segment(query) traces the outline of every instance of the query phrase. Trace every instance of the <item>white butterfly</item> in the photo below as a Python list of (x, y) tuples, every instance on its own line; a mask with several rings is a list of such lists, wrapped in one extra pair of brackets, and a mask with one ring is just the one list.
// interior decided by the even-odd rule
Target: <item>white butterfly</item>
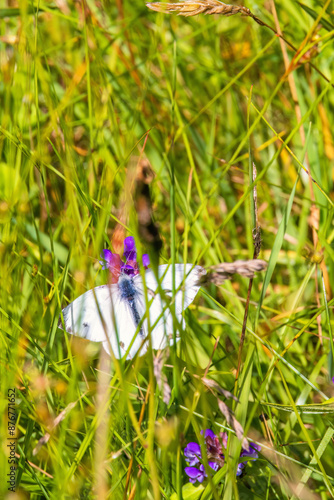
[[(116, 358), (122, 358), (127, 352), (127, 359), (131, 359), (140, 350), (141, 355), (145, 353), (148, 347), (148, 315), (151, 331), (152, 349), (159, 349), (165, 347), (168, 341), (168, 336), (173, 333), (173, 316), (170, 309), (170, 304), (173, 299), (172, 292), (172, 266), (162, 265), (158, 267), (159, 284), (151, 268), (144, 270), (149, 306), (147, 312), (145, 293), (141, 274), (129, 275), (124, 271), (120, 271), (117, 283), (99, 286), (85, 293), (76, 299), (62, 311), (65, 329), (69, 333), (97, 342), (101, 342), (108, 355), (111, 349)], [(206, 272), (201, 266), (194, 266), (190, 264), (175, 264), (175, 288), (176, 292), (174, 298), (175, 308), (176, 328), (183, 323), (182, 312), (192, 303), (200, 287), (199, 281)], [(64, 328), (61, 319), (58, 326)]]
[[(173, 270), (172, 266), (162, 265), (158, 267), (158, 280), (152, 270), (147, 268), (149, 264), (149, 257), (145, 253), (142, 258), (147, 296), (139, 269), (134, 238), (130, 236), (124, 239), (124, 256), (127, 261), (123, 262), (118, 254), (114, 254), (107, 250), (103, 251), (101, 264), (103, 268), (109, 270), (112, 283), (94, 288), (79, 297), (62, 311), (65, 330), (70, 333), (97, 342), (102, 342), (104, 348), (109, 355), (112, 351), (116, 358), (121, 358), (126, 354), (130, 360), (139, 351), (143, 355), (148, 349), (148, 332), (151, 331), (152, 349), (160, 349), (166, 346), (174, 327), (173, 322), (175, 317), (175, 330), (184, 324), (182, 313), (193, 301), (201, 285), (206, 281), (219, 285), (236, 273), (252, 278), (255, 272), (263, 270), (266, 266), (266, 262), (260, 260), (238, 261), (216, 265), (211, 270), (211, 274), (204, 278), (207, 272), (203, 267), (190, 264), (175, 264), (175, 297), (172, 293)], [(171, 311), (170, 305), (174, 302), (175, 313)], [(58, 324), (59, 328), (64, 328), (61, 318)]]

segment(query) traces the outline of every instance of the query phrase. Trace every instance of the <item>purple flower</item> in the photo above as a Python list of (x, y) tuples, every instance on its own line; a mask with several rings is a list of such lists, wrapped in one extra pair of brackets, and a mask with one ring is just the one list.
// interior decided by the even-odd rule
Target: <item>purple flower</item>
[(185, 448), (184, 451), (184, 455), (187, 462), (188, 462), (191, 469), (193, 465), (197, 464), (202, 457), (201, 456), (201, 450), (200, 445), (194, 442), (190, 442)]
[[(185, 471), (188, 476), (191, 483), (196, 483), (194, 482), (199, 481), (201, 484), (206, 477), (207, 477), (207, 473), (206, 472), (203, 464), (201, 464), (198, 470), (196, 467), (187, 467), (186, 466)], [(215, 471), (217, 471), (219, 467), (218, 464), (217, 464), (213, 462), (209, 462), (209, 467)]]
[(201, 433), (203, 436), (203, 433), (205, 438), (210, 437), (213, 441), (216, 437), (216, 436), (211, 429), (206, 429), (204, 432), (202, 429)]
[[(225, 447), (226, 449), (227, 441), (227, 433), (220, 433), (221, 442), (219, 439), (209, 428), (205, 432), (205, 443), (206, 443), (208, 459), (212, 459), (216, 461), (221, 466), (223, 466), (225, 461), (224, 452)], [(222, 440), (222, 445), (221, 443)]]
[(148, 254), (143, 254), (142, 257), (142, 262), (144, 267), (147, 268), (150, 264), (150, 260)]
[(124, 257), (126, 258), (127, 262), (128, 260), (132, 261), (136, 261), (136, 256), (137, 254), (135, 245), (135, 241), (133, 237), (131, 236), (127, 237), (126, 237), (124, 241)]
[[(210, 429), (200, 431), (202, 435), (204, 434), (208, 463), (211, 468), (216, 471), (223, 467), (225, 462), (225, 456), (228, 440), (228, 436), (227, 432), (221, 433), (218, 438)], [(189, 478), (190, 482), (194, 483), (198, 480), (201, 484), (207, 476), (204, 466), (201, 462), (202, 458), (201, 449), (200, 445), (195, 442), (190, 442), (184, 450), (185, 459), (188, 463), (190, 465), (184, 469)], [(253, 460), (258, 459), (258, 453), (261, 449), (261, 446), (251, 442), (249, 445), (249, 451), (243, 448), (241, 449), (240, 458), (242, 457)], [(236, 475), (240, 477), (246, 465), (248, 460), (238, 463)]]
[[(117, 283), (119, 279), (120, 274), (123, 273), (132, 276), (139, 274), (139, 267), (137, 261), (137, 255), (134, 237), (130, 236), (124, 239), (124, 256), (127, 261), (123, 262), (118, 254), (113, 254), (109, 249), (104, 249), (101, 254), (101, 259), (103, 259), (99, 261), (103, 269), (109, 269), (111, 273), (111, 283)], [(149, 267), (150, 261), (149, 257), (147, 254), (143, 254), (142, 261), (145, 268)]]
[(239, 476), (241, 475), (246, 464), (247, 463), (238, 463), (237, 468), (236, 476), (240, 477)]
[(256, 443), (251, 442), (250, 444), (249, 442), (249, 451), (243, 448), (240, 454), (240, 457), (246, 456), (248, 458), (257, 459), (258, 457), (258, 451), (261, 451), (261, 446), (256, 444)]
[[(240, 457), (243, 457), (248, 458), (252, 460), (256, 460), (258, 457), (258, 451), (262, 450), (261, 449), (261, 446), (252, 442), (250, 443), (249, 444), (249, 451), (243, 448), (240, 454)], [(247, 461), (245, 461), (243, 462), (238, 463), (237, 472), (237, 476), (241, 476), (243, 468), (247, 465)]]
[(99, 261), (99, 262), (102, 267), (103, 271), (104, 270), (108, 268), (110, 263), (113, 256), (118, 254), (112, 254), (112, 252), (110, 250), (106, 249), (104, 249), (101, 254), (101, 259), (103, 260)]
[(104, 249), (101, 254), (101, 256), (102, 260), (100, 261), (99, 262), (104, 270), (109, 269), (111, 273), (111, 282), (113, 283), (117, 283), (122, 269), (122, 262), (119, 255), (117, 254), (113, 254), (110, 250), (106, 249)]

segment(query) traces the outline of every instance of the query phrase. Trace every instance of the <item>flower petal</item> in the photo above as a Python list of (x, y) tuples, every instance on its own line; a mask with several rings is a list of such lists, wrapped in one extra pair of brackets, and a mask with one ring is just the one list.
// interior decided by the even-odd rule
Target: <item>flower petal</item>
[(127, 261), (129, 260), (133, 260), (136, 261), (136, 252), (135, 241), (133, 237), (131, 236), (130, 236), (124, 239), (124, 255)]
[(102, 260), (100, 261), (99, 262), (102, 267), (102, 269), (106, 269), (109, 267), (109, 263), (113, 254), (112, 253), (110, 250), (106, 249), (105, 249), (101, 252), (100, 256)]
[(185, 447), (184, 452), (185, 456), (193, 455), (197, 455), (201, 456), (201, 449), (199, 444), (195, 442), (191, 442)]
[(245, 466), (245, 464), (243, 463), (239, 463), (237, 467), (237, 470), (236, 475), (239, 476), (242, 474), (243, 470), (243, 469)]
[(200, 445), (194, 442), (190, 442), (185, 448), (184, 451), (184, 455), (187, 462), (189, 462), (189, 466), (193, 466), (197, 464), (199, 462), (199, 458), (201, 458), (201, 450)]
[(144, 267), (146, 268), (150, 265), (150, 261), (149, 256), (148, 254), (143, 254), (142, 257), (142, 262)]
[(246, 457), (251, 458), (254, 460), (258, 458), (258, 451), (262, 450), (261, 449), (261, 446), (252, 442), (250, 443), (249, 444), (249, 451), (242, 449), (241, 454), (240, 452), (240, 457)]
[(201, 471), (200, 471), (195, 467), (187, 467), (184, 469), (186, 473), (189, 477), (189, 478), (197, 480), (198, 476), (202, 475)]
[(111, 254), (108, 267), (111, 273), (111, 282), (113, 283), (117, 283), (121, 272), (121, 265), (122, 263), (119, 255), (117, 254)]
[(209, 463), (208, 461), (210, 467), (215, 471), (216, 471), (220, 468), (219, 467), (218, 463), (209, 461)]
[(216, 436), (211, 429), (207, 429), (206, 428), (205, 433), (204, 432), (204, 431), (201, 431), (201, 434), (203, 434), (204, 433), (204, 436), (206, 439), (209, 435), (210, 438), (215, 439), (216, 437)]
[(134, 266), (133, 266), (130, 264), (123, 264), (122, 262), (121, 267), (121, 271), (126, 274), (130, 276), (132, 276), (136, 274)]
[(255, 443), (252, 442), (248, 445), (250, 446), (250, 450), (261, 451), (261, 446)]

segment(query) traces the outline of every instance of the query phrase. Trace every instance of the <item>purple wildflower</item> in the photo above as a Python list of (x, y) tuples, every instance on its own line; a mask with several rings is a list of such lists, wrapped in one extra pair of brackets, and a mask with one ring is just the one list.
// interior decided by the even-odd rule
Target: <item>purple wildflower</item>
[(143, 254), (142, 259), (143, 266), (146, 268), (150, 265), (150, 260), (148, 254)]
[(213, 441), (216, 437), (212, 430), (210, 429), (206, 429), (204, 432), (202, 429), (201, 433), (202, 435), (204, 434), (205, 439), (208, 437), (210, 437)]
[[(191, 483), (196, 483), (194, 482), (199, 481), (201, 484), (206, 477), (207, 477), (207, 473), (206, 472), (203, 464), (201, 464), (198, 470), (196, 467), (187, 467), (186, 466), (185, 471), (188, 476)], [(215, 462), (209, 462), (209, 466), (215, 471), (217, 471), (219, 467)]]
[(246, 463), (242, 462), (243, 463), (238, 463), (237, 468), (236, 476), (239, 477), (243, 472), (244, 466), (245, 468)]
[[(240, 454), (240, 457), (244, 457), (252, 460), (256, 460), (258, 457), (258, 451), (262, 450), (261, 449), (261, 446), (252, 442), (250, 443), (249, 444), (249, 451), (243, 448)], [(239, 463), (237, 469), (237, 476), (241, 476), (244, 467), (246, 466), (247, 462), (248, 461), (244, 461)]]
[(257, 459), (258, 457), (258, 451), (261, 451), (261, 446), (255, 443), (251, 442), (250, 444), (249, 442), (249, 451), (243, 448), (240, 454), (240, 457), (247, 456), (247, 458)]
[[(111, 283), (117, 283), (119, 279), (120, 274), (123, 273), (132, 276), (139, 274), (139, 267), (137, 261), (137, 255), (134, 237), (130, 236), (124, 239), (124, 256), (127, 261), (123, 262), (118, 254), (113, 254), (109, 249), (104, 249), (101, 254), (101, 259), (103, 259), (99, 261), (103, 269), (109, 269), (111, 273)], [(142, 259), (144, 268), (149, 267), (150, 261), (148, 254), (143, 254)]]
[(110, 263), (113, 256), (118, 254), (112, 254), (112, 252), (110, 250), (106, 249), (104, 249), (101, 254), (101, 259), (103, 260), (99, 261), (99, 262), (102, 267), (103, 271), (104, 270), (108, 268)]
[[(228, 434), (225, 432), (218, 437), (209, 428), (200, 432), (204, 436), (209, 466), (215, 471), (216, 471), (223, 467), (225, 462), (225, 456), (228, 438)], [(190, 482), (194, 483), (198, 480), (201, 484), (207, 476), (204, 466), (201, 462), (202, 459), (201, 448), (198, 443), (192, 442), (186, 446), (184, 453), (185, 458), (189, 465), (185, 470)], [(243, 448), (241, 449), (240, 458), (242, 457), (253, 460), (258, 459), (258, 451), (261, 451), (261, 446), (251, 442), (249, 445), (249, 451)], [(241, 475), (246, 465), (248, 460), (238, 463), (236, 476), (240, 476)]]
[(190, 442), (185, 448), (184, 450), (184, 454), (186, 461), (190, 463), (189, 464), (190, 468), (199, 462), (199, 459), (201, 459), (201, 449), (199, 444), (194, 442)]
[(124, 256), (128, 262), (128, 260), (132, 261), (136, 261), (136, 255), (137, 255), (134, 238), (130, 236), (124, 239)]

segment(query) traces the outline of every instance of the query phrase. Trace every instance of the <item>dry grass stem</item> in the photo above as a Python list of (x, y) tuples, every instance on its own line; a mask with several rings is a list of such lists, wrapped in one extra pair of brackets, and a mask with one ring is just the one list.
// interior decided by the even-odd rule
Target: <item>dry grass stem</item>
[[(261, 249), (261, 232), (259, 224), (258, 215), (257, 190), (257, 185), (255, 182), (257, 175), (257, 171), (255, 163), (253, 161), (252, 168), (252, 181), (254, 182), (253, 193), (254, 222), (254, 226), (252, 231), (253, 237), (254, 251), (253, 255), (254, 259), (250, 261), (254, 267), (258, 266), (264, 269), (268, 266), (264, 261), (257, 259)], [(246, 327), (247, 323), (250, 300), (251, 293), (253, 284), (253, 276), (249, 275), (250, 277), (245, 308), (243, 323), (240, 341), (238, 357), (238, 364), (236, 378), (236, 383), (240, 373), (242, 357), (242, 352), (246, 334)]]

